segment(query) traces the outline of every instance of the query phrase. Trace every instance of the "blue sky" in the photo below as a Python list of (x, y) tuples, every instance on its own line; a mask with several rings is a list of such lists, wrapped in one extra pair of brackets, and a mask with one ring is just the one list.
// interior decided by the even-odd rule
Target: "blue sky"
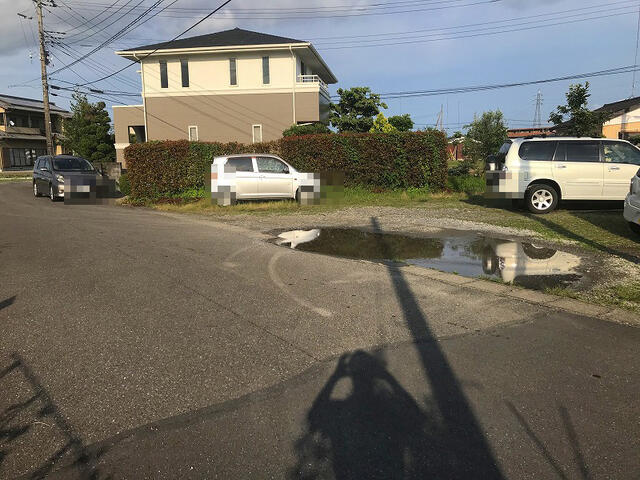
[[(225, 15), (212, 17), (187, 36), (237, 27), (312, 41), (338, 78), (337, 87), (367, 86), (379, 93), (525, 81), (593, 71), (634, 64), (639, 3), (633, 1), (519, 0), (348, 0), (310, 1), (275, 0), (269, 3), (246, 0), (234, 0), (223, 10)], [(534, 115), (536, 91), (540, 88), (544, 98), (542, 117), (546, 121), (550, 111), (563, 100), (570, 81), (453, 95), (388, 100), (387, 115), (410, 113), (417, 125), (434, 125), (442, 104), (445, 112), (444, 122), (450, 134), (485, 110), (502, 109), (510, 127), (529, 127)], [(12, 95), (40, 98), (39, 67), (38, 56), (31, 32), (36, 28), (35, 19), (19, 21), (18, 12), (34, 17), (32, 0), (2, 1), (5, 15), (0, 19), (3, 40), (0, 44), (0, 92)], [(97, 67), (108, 73), (129, 63), (113, 54), (114, 50), (172, 38), (205, 14), (186, 9), (183, 14), (168, 10), (91, 57), (94, 69), (81, 64), (73, 69), (88, 80), (100, 77)], [(115, 0), (66, 0), (51, 11), (60, 18), (46, 12), (45, 23), (49, 30), (67, 31), (93, 16)], [(631, 74), (591, 78), (591, 107), (629, 97), (631, 93)], [(97, 84), (102, 89), (138, 91), (131, 83), (140, 84), (133, 66), (109, 83)], [(209, 9), (218, 3), (208, 0), (178, 0), (171, 8)], [(116, 31), (126, 23), (123, 19), (95, 35), (87, 44)], [(425, 40), (452, 36), (458, 26), (473, 25), (459, 29), (478, 36), (431, 41)], [(54, 47), (54, 68), (66, 64), (70, 58)], [(378, 43), (406, 42), (406, 36), (413, 42), (398, 45), (362, 46), (378, 37)], [(80, 81), (76, 75), (68, 71), (55, 75), (59, 80)], [(328, 18), (313, 18), (305, 9), (319, 7)], [(72, 47), (81, 52), (91, 50), (80, 42)], [(543, 20), (557, 25), (539, 28), (540, 23), (526, 23)], [(53, 97), (57, 104), (68, 107), (68, 99)], [(120, 98), (121, 103), (139, 103), (137, 98)], [(498, 22), (513, 19), (510, 28)], [(367, 36), (359, 38), (334, 38), (357, 35)], [(154, 1), (145, 0), (142, 5), (149, 6)], [(371, 9), (373, 3), (385, 6)], [(405, 34), (417, 30), (423, 33)]]

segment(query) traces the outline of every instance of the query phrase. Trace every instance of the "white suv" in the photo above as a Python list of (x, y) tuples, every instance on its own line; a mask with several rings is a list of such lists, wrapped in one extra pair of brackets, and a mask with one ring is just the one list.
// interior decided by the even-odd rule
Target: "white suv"
[(640, 150), (627, 141), (589, 138), (561, 137), (550, 137), (546, 138), (519, 138), (504, 144), (498, 154), (487, 161), (486, 182), (486, 196), (494, 198), (524, 199), (529, 210), (534, 213), (548, 213), (555, 209), (560, 199), (569, 200), (624, 200), (629, 190), (630, 179), (635, 175), (640, 165)]

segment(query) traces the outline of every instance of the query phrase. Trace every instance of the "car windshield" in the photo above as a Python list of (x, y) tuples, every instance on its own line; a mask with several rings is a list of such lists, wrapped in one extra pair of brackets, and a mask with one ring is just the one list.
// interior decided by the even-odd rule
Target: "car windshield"
[(82, 158), (76, 157), (64, 157), (60, 158), (54, 158), (53, 163), (54, 170), (59, 171), (94, 171), (93, 166), (86, 160)]

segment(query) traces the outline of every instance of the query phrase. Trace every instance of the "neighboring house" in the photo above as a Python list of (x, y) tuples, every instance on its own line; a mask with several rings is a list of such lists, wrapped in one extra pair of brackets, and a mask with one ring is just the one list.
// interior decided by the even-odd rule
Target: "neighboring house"
[(604, 123), (602, 133), (605, 138), (620, 139), (628, 140), (632, 136), (640, 135), (640, 97), (636, 97), (603, 105), (594, 111), (599, 112), (607, 112), (610, 116), (610, 120)]
[(337, 83), (336, 78), (310, 42), (244, 30), (236, 29), (115, 52), (125, 58), (141, 63), (142, 105), (113, 106), (117, 161), (124, 162), (123, 149), (133, 141), (176, 139), (249, 143), (274, 140), (281, 137), (284, 130), (293, 124), (328, 121), (330, 98), (326, 84)]
[(533, 136), (550, 136), (555, 134), (553, 127), (533, 127), (529, 128), (520, 128), (508, 129), (507, 134), (508, 138), (517, 138)]
[[(12, 169), (27, 169), (32, 168), (36, 157), (40, 155), (46, 154), (46, 142), (44, 120), (44, 112), (43, 101), (0, 94), (0, 171)], [(63, 153), (59, 143), (62, 132), (62, 119), (70, 116), (70, 112), (60, 108), (51, 102), (50, 106), (53, 137), (56, 148), (56, 153)]]

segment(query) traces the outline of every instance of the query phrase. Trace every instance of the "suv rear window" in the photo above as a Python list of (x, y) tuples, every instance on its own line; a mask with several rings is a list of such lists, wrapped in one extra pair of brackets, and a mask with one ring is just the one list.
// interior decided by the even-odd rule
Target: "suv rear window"
[(226, 164), (235, 168), (237, 172), (254, 172), (252, 158), (250, 157), (235, 157), (233, 158), (229, 158)]
[(551, 141), (528, 141), (522, 143), (519, 149), (519, 157), (524, 160), (531, 161), (551, 161), (556, 147), (557, 142)]

